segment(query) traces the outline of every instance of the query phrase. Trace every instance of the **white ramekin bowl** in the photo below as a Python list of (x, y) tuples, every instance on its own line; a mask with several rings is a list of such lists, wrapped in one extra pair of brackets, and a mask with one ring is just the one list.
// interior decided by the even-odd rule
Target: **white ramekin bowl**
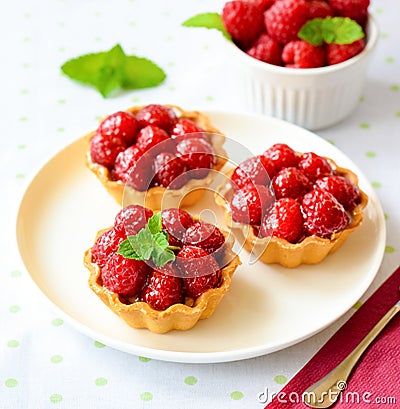
[(349, 115), (356, 107), (361, 96), (369, 60), (378, 38), (378, 27), (373, 17), (369, 15), (366, 33), (367, 42), (365, 48), (361, 53), (350, 59), (341, 63), (325, 67), (305, 69), (281, 67), (262, 62), (248, 55), (231, 42), (226, 41), (228, 67), (231, 82), (230, 87), (234, 95), (245, 110), (270, 115), (296, 124), (309, 129), (315, 130), (331, 126), (339, 122)]

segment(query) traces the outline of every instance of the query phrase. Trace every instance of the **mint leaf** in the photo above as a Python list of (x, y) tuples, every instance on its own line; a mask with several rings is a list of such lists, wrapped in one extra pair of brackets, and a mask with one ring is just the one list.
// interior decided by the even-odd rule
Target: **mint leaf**
[(105, 98), (109, 97), (113, 92), (119, 89), (138, 89), (152, 87), (159, 85), (165, 80), (166, 76), (165, 72), (153, 62), (145, 58), (133, 56), (127, 56), (124, 52), (121, 46), (118, 44), (108, 51), (83, 55), (65, 62), (61, 67), (62, 72), (70, 78), (82, 83), (94, 86)]
[(128, 239), (130, 241), (131, 245), (134, 250), (142, 260), (149, 260), (153, 251), (154, 246), (154, 242), (153, 237), (151, 233), (147, 227), (141, 230), (134, 236), (129, 236)]
[(175, 260), (176, 257), (173, 251), (169, 249), (167, 249), (163, 251), (159, 253), (158, 253), (153, 257), (153, 261), (156, 266), (163, 266), (167, 263)]
[(138, 256), (138, 255), (133, 249), (129, 240), (127, 239), (122, 242), (121, 242), (117, 251), (117, 253), (122, 255), (123, 257), (131, 259), (140, 260), (142, 259)]
[(194, 16), (188, 19), (182, 23), (182, 26), (187, 27), (198, 27), (212, 29), (216, 29), (220, 31), (228, 40), (232, 40), (224, 25), (221, 15), (218, 13), (202, 13)]
[(357, 22), (346, 17), (328, 17), (324, 18), (316, 18), (309, 21), (303, 25), (298, 34), (298, 37), (316, 46), (322, 45), (324, 43), (345, 44), (349, 44), (362, 38), (365, 36), (362, 27)]
[(162, 217), (160, 212), (154, 214), (148, 221), (147, 225), (151, 233), (154, 234), (161, 232), (162, 228)]

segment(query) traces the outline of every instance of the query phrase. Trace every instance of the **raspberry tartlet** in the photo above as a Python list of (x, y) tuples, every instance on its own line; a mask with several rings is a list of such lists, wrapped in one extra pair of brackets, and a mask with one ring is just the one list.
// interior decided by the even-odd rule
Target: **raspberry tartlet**
[(367, 205), (368, 197), (358, 186), (358, 178), (352, 171), (338, 166), (333, 160), (310, 152), (302, 153), (296, 152), (286, 144), (274, 144), (261, 155), (248, 159), (227, 173), (229, 181), (219, 188), (215, 196), (216, 203), (224, 210), (226, 224), (231, 227), (246, 250), (266, 264), (278, 263), (283, 266), (292, 268), (302, 264), (318, 264), (329, 254), (339, 249), (351, 233), (361, 225), (363, 217), (363, 210)]
[(197, 220), (184, 210), (173, 208), (156, 213), (139, 205), (129, 205), (121, 210), (117, 215), (113, 226), (98, 232), (94, 245), (84, 253), (84, 264), (90, 272), (88, 285), (104, 303), (130, 326), (136, 328), (146, 328), (155, 333), (164, 333), (174, 330), (189, 330), (200, 320), (210, 318), (230, 286), (232, 276), (240, 263), (239, 257), (232, 252), (233, 238), (213, 225)]
[(87, 135), (88, 149), (86, 157), (86, 165), (97, 177), (112, 197), (121, 205), (139, 203), (154, 210), (169, 207), (189, 206), (197, 202), (204, 193), (204, 188), (211, 184), (215, 176), (215, 171), (220, 171), (227, 159), (223, 145), (225, 141), (224, 135), (212, 125), (208, 117), (199, 111), (186, 111), (177, 106), (169, 105), (150, 104), (145, 106), (139, 106), (116, 112), (103, 119), (96, 130)]

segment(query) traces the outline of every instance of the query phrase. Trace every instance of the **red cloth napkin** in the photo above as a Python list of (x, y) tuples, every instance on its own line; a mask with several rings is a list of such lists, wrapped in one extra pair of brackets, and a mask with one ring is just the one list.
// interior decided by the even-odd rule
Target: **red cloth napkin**
[[(309, 408), (301, 400), (302, 393), (310, 386), (328, 373), (344, 359), (358, 344), (380, 319), (399, 299), (400, 273), (400, 266), (331, 338), (267, 406), (266, 409)], [(400, 408), (400, 313), (398, 313), (364, 354), (357, 367), (347, 382), (347, 388), (343, 391), (336, 404), (335, 409), (355, 408), (366, 409), (389, 409)]]

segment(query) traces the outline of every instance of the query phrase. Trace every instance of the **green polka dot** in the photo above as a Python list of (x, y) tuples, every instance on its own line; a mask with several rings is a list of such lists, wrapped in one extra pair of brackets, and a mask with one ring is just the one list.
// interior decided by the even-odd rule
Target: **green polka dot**
[(26, 149), (26, 145), (25, 144), (21, 144), (17, 146), (17, 149), (22, 150)]
[(51, 324), (56, 327), (58, 327), (62, 325), (63, 325), (64, 321), (60, 318), (56, 318), (52, 320)]
[(214, 99), (214, 97), (210, 96), (206, 96), (206, 100), (209, 102), (213, 101)]
[(389, 219), (389, 215), (386, 213), (384, 213), (384, 219), (387, 220)]
[(197, 382), (197, 378), (193, 376), (187, 376), (184, 380), (185, 384), (192, 386), (196, 384)]
[(136, 21), (131, 21), (129, 24), (130, 27), (136, 27)]
[(241, 400), (244, 396), (244, 394), (242, 392), (238, 391), (233, 391), (230, 395), (231, 399), (236, 400)]
[(29, 119), (25, 116), (23, 116), (18, 119), (22, 122), (27, 122), (28, 120)]
[(285, 384), (287, 381), (287, 377), (283, 375), (278, 375), (274, 377), (274, 382), (280, 385)]
[(353, 306), (352, 308), (356, 310), (357, 310), (362, 306), (362, 302), (361, 301), (357, 301)]
[(385, 247), (385, 251), (387, 254), (391, 254), (395, 252), (395, 248), (392, 246), (388, 245)]
[(140, 399), (144, 401), (149, 401), (153, 399), (153, 394), (149, 392), (144, 392), (140, 394)]
[(132, 102), (135, 103), (136, 103), (140, 102), (140, 98), (136, 97), (134, 97), (133, 99), (132, 97)]
[(5, 383), (5, 386), (9, 388), (13, 388), (17, 386), (18, 385), (18, 381), (17, 380), (13, 378), (8, 378), (10, 379), (5, 380), (4, 385)]
[(29, 92), (29, 90), (27, 89), (21, 89), (20, 92), (21, 95), (27, 95)]
[(27, 18), (31, 17), (31, 13), (29, 12), (24, 12), (23, 16), (26, 18)]
[(57, 132), (61, 132), (59, 133), (64, 132), (65, 132), (65, 128), (61, 127), (59, 128), (57, 128)]
[(63, 357), (60, 355), (53, 355), (50, 359), (51, 363), (57, 364), (62, 362), (63, 361)]
[(389, 38), (389, 37), (388, 33), (381, 33), (380, 37), (383, 39), (385, 39)]
[(26, 43), (30, 41), (30, 37), (27, 37), (27, 36), (23, 38), (23, 42), (25, 42)]
[(94, 345), (95, 347), (100, 349), (105, 347), (105, 344), (102, 343), (98, 341), (94, 341)]
[(64, 99), (60, 99), (56, 102), (58, 102), (58, 104), (65, 104), (66, 102), (66, 100)]
[(15, 348), (19, 347), (20, 344), (18, 340), (16, 340), (12, 339), (14, 340), (10, 340), (7, 342), (7, 346), (11, 348)]
[(400, 90), (400, 86), (396, 84), (394, 84), (390, 86), (390, 90), (396, 92)]
[(10, 275), (12, 276), (10, 277), (17, 278), (18, 278), (22, 276), (22, 272), (18, 270), (13, 270), (15, 271), (11, 271)]
[(391, 57), (388, 57), (384, 60), (388, 63), (394, 63), (395, 59), (394, 58), (390, 56)]
[(139, 356), (138, 358), (140, 362), (147, 362), (151, 361), (151, 358), (143, 357), (144, 356)]
[(60, 403), (63, 399), (62, 395), (60, 394), (52, 394), (49, 399), (51, 401), (49, 402), (56, 403)]
[(108, 381), (108, 380), (102, 377), (100, 377), (95, 379), (95, 385), (98, 386), (103, 386), (107, 385)]
[(25, 178), (25, 174), (21, 173), (17, 173), (19, 174), (16, 174), (16, 179), (24, 179)]
[(102, 38), (100, 37), (95, 37), (94, 40), (96, 42), (101, 42), (102, 40)]
[(22, 63), (21, 65), (23, 69), (24, 68), (25, 69), (30, 68), (30, 64), (26, 63)]
[(379, 182), (375, 182), (377, 181), (371, 183), (371, 185), (375, 188), (381, 188), (382, 186), (383, 185)]
[(367, 151), (365, 154), (366, 157), (369, 158), (374, 158), (376, 157), (376, 153), (372, 151)]
[(17, 313), (21, 311), (21, 307), (17, 305), (13, 305), (9, 307), (9, 312), (13, 313)]
[(365, 96), (361, 96), (359, 99), (360, 104), (361, 103), (365, 101)]
[(370, 128), (370, 124), (365, 122), (364, 122), (360, 124), (360, 128), (365, 129), (366, 129)]
[(396, 114), (396, 116), (400, 118), (400, 111), (397, 111)]

